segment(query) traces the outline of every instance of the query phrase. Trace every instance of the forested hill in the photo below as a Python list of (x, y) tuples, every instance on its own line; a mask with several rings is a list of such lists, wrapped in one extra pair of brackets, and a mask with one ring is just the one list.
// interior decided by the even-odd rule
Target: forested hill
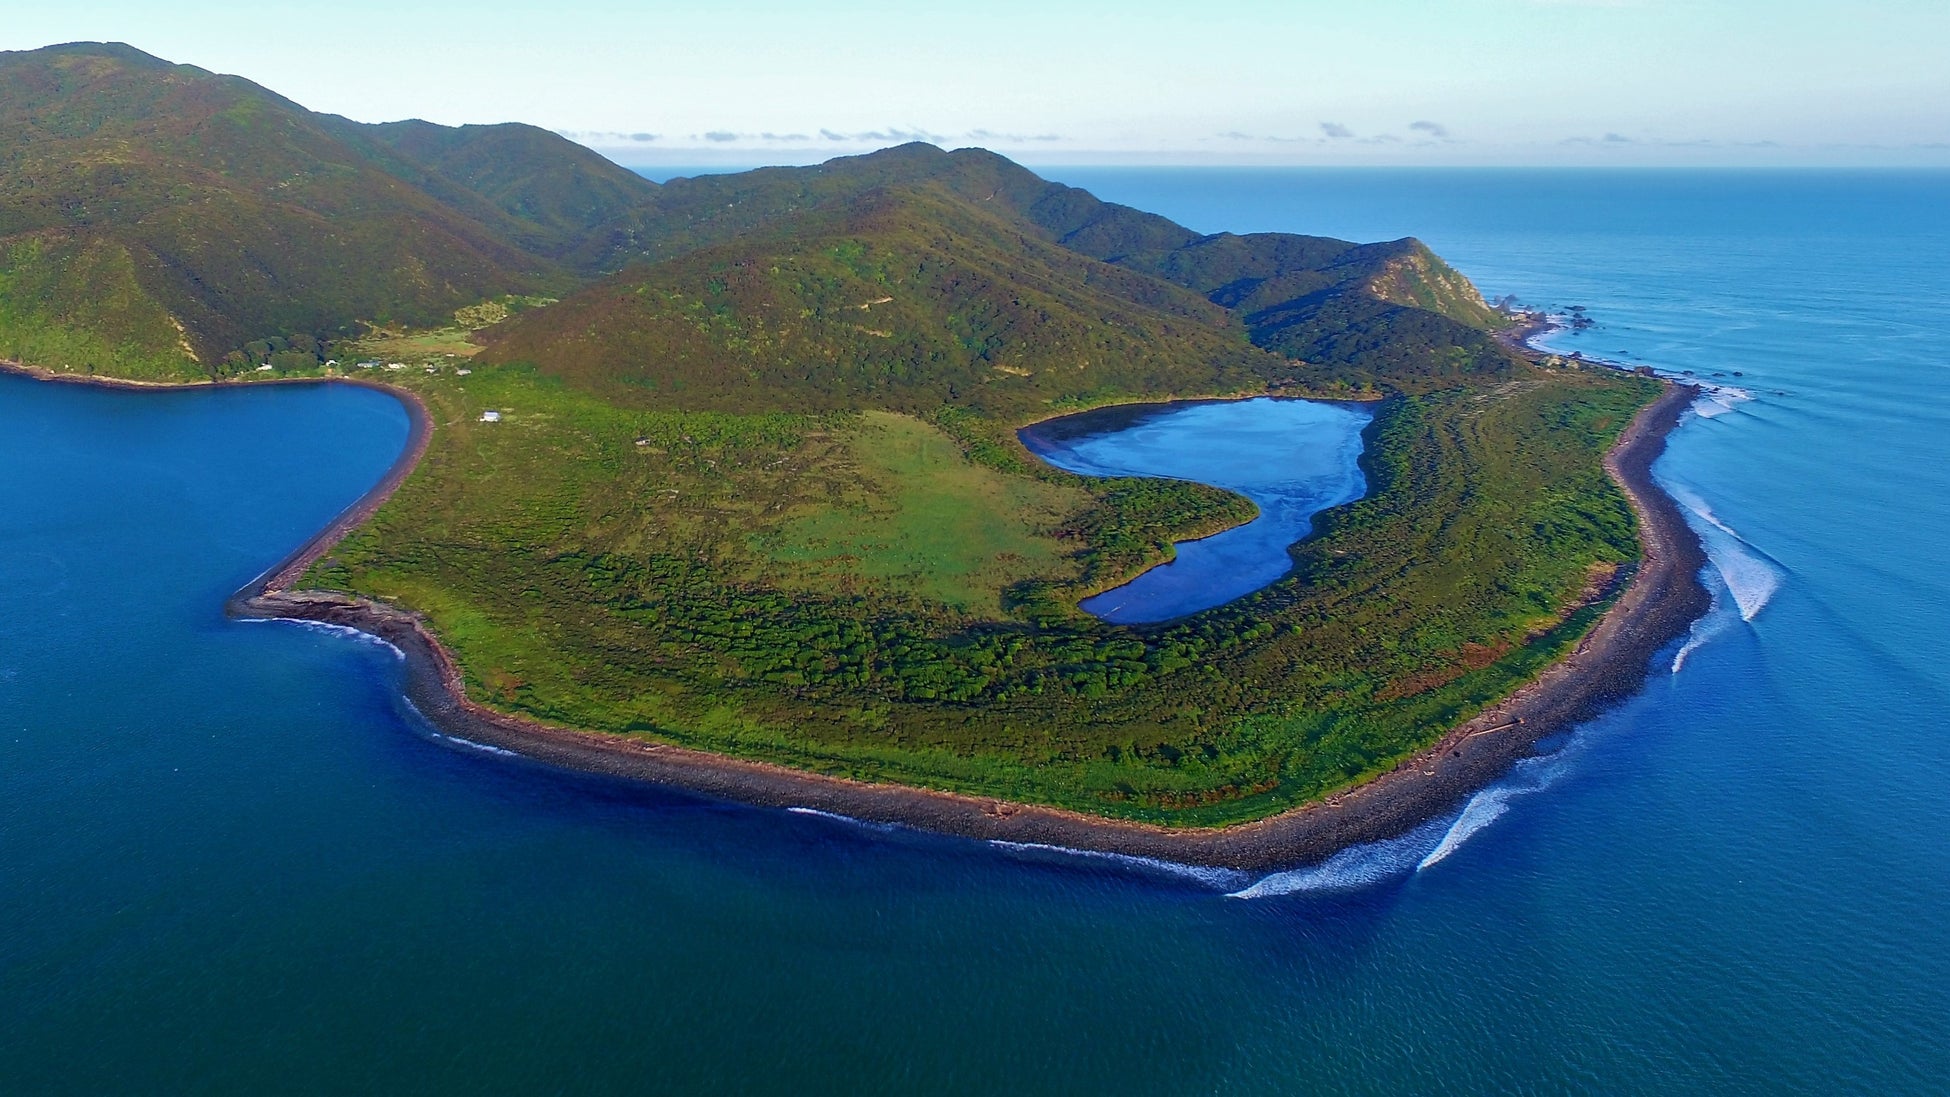
[[(1503, 322), (1466, 280), (1415, 239), (1365, 245), (1327, 238), (1275, 233), (1202, 235), (1162, 217), (1098, 199), (1085, 191), (1048, 181), (999, 155), (978, 148), (949, 151), (918, 143), (802, 168), (768, 168), (744, 173), (673, 180), (591, 244), (610, 253), (584, 258), (587, 265), (666, 261), (701, 250), (763, 240), (773, 254), (795, 229), (887, 191), (926, 186), (940, 201), (986, 214), (996, 234), (1038, 239), (1081, 255), (1190, 289), (1232, 313), (1253, 343), (1292, 363), (1274, 369), (1283, 379), (1315, 386), (1420, 390), (1510, 369), (1513, 357), (1488, 334)], [(530, 340), (523, 345), (538, 356), (544, 349)]]
[[(780, 379), (791, 364), (851, 355), (922, 393), (1083, 395), (1165, 380), (1156, 363), (1173, 358), (1170, 391), (1207, 388), (1239, 373), (1314, 390), (1422, 390), (1511, 369), (1513, 358), (1487, 334), (1500, 321), (1469, 284), (1414, 239), (1371, 245), (1285, 234), (1207, 235), (1052, 182), (986, 150), (909, 145), (805, 168), (778, 168), (654, 184), (563, 138), (527, 125), (441, 127), (420, 120), (368, 125), (310, 111), (246, 80), (168, 63), (124, 45), (83, 43), (0, 55), (0, 359), (158, 380), (222, 375), (244, 367), (241, 349), (270, 343), (315, 346), (373, 323), (438, 325), (461, 307), (509, 294), (560, 296), (628, 267), (577, 300), (587, 316), (533, 314), (497, 338), (497, 350), (572, 376), (618, 370), (597, 387), (645, 386), (629, 357), (667, 346), (649, 313), (615, 308), (617, 287), (659, 285), (669, 294), (709, 296), (715, 326), (689, 334), (675, 366), (698, 395), (708, 360), (723, 378)], [(920, 278), (929, 288), (888, 301), (902, 329), (825, 317), (821, 280), (867, 277), (832, 266), (843, 252), (872, 256), (875, 278)], [(714, 276), (763, 256), (814, 279), (794, 289)], [(1087, 361), (1098, 370), (1059, 384), (1046, 367)], [(776, 328), (780, 310), (803, 310), (817, 323)], [(1122, 378), (1104, 377), (1110, 360), (1130, 366)]]
[(526, 363), (624, 405), (735, 411), (879, 407), (924, 415), (947, 404), (1011, 418), (1056, 402), (1161, 394), (1204, 395), (1275, 385), (1299, 365), (1253, 346), (1231, 313), (1196, 293), (1065, 249), (935, 183), (879, 188), (824, 207), (769, 216), (766, 229), (659, 262), (639, 264), (544, 309), (527, 312), (489, 330), (483, 363)]
[(168, 63), (124, 45), (83, 43), (0, 55), (0, 356), (126, 375), (168, 377), (214, 371), (225, 354), (254, 339), (298, 333), (326, 338), (373, 319), (429, 324), (447, 319), (456, 307), (508, 292), (562, 291), (580, 277), (571, 255), (598, 225), (612, 222), (656, 190), (655, 185), (558, 136), (526, 126), (444, 128), (416, 121), (371, 127), (308, 110), (246, 80)]

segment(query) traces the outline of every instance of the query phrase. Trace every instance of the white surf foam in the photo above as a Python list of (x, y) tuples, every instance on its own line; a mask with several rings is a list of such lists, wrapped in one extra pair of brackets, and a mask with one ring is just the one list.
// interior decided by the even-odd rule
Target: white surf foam
[(308, 630), (352, 638), (384, 648), (392, 652), (397, 659), (404, 660), (406, 655), (400, 648), (385, 639), (350, 626), (299, 618), (274, 617), (270, 618), (246, 618), (245, 620), (292, 624)]
[(1714, 513), (1711, 507), (1694, 492), (1670, 483), (1663, 485), (1676, 501), (1694, 516), (1711, 568), (1702, 578), (1707, 582), (1712, 603), (1707, 613), (1691, 625), (1687, 638), (1672, 658), (1671, 673), (1679, 673), (1693, 653), (1726, 632), (1736, 621), (1752, 621), (1772, 599), (1784, 582), (1785, 572)]
[(460, 737), (447, 735), (435, 732), (434, 736), (439, 740), (466, 748), (502, 757), (521, 757), (518, 752)]
[(1402, 836), (1341, 850), (1319, 865), (1273, 873), (1229, 894), (1230, 899), (1258, 899), (1307, 893), (1331, 893), (1357, 890), (1411, 875), (1430, 851), (1436, 847), (1456, 819), (1445, 817), (1430, 821)]
[(785, 810), (792, 813), (814, 816), (842, 822), (856, 823), (860, 821), (849, 816), (804, 806), (789, 806)]
[(989, 839), (990, 846), (1019, 854), (1065, 858), (1077, 858), (1109, 862), (1146, 872), (1162, 874), (1192, 880), (1217, 889), (1236, 888), (1251, 878), (1249, 874), (1234, 870), (1193, 865), (1113, 852), (1084, 850), (1048, 844)]
[(1400, 837), (1349, 848), (1312, 867), (1271, 874), (1228, 896), (1233, 898), (1253, 899), (1305, 893), (1347, 892), (1405, 878), (1440, 863), (1507, 813), (1513, 800), (1548, 789), (1569, 772), (1588, 743), (1587, 732), (1578, 731), (1553, 753), (1520, 760), (1507, 776), (1473, 795), (1459, 812), (1432, 820)]
[(1456, 820), (1450, 826), (1435, 847), (1417, 863), (1417, 871), (1428, 868), (1444, 859), (1472, 837), (1507, 812), (1510, 798), (1518, 791), (1493, 787), (1481, 791), (1472, 797)]
[(429, 738), (434, 741), (500, 757), (523, 757), (520, 752), (441, 732), (410, 699), (402, 695), (399, 699), (412, 716), (410, 723), (414, 725)]
[(1714, 419), (1737, 410), (1738, 406), (1755, 399), (1750, 391), (1738, 387), (1708, 384), (1701, 384), (1701, 392), (1692, 405), (1692, 411), (1701, 418)]
[[(1723, 582), (1714, 581), (1709, 586), (1711, 604), (1707, 612), (1691, 624), (1686, 642), (1676, 651), (1671, 666), (1671, 673), (1676, 674), (1682, 670), (1689, 657), (1697, 650), (1724, 633), (1740, 616)], [(1716, 577), (1720, 574), (1716, 567), (1713, 573)]]
[(883, 832), (894, 830), (897, 824), (869, 821), (842, 814), (804, 806), (789, 806), (785, 810), (792, 813), (817, 817), (866, 829)]
[(1774, 596), (1783, 583), (1783, 572), (1767, 560), (1759, 550), (1716, 516), (1710, 507), (1694, 493), (1682, 487), (1667, 484), (1668, 492), (1705, 524), (1700, 531), (1709, 559), (1717, 570), (1743, 621), (1752, 621)]
[(1474, 794), (1437, 844), (1417, 864), (1417, 870), (1428, 868), (1440, 862), (1506, 813), (1512, 800), (1547, 790), (1568, 773), (1588, 742), (1585, 731), (1576, 732), (1557, 750), (1550, 754), (1523, 759), (1514, 766), (1508, 776)]

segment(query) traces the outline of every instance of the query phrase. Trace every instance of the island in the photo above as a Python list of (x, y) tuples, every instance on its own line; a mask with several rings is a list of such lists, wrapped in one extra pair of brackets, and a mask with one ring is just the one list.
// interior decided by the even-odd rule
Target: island
[[(1204, 234), (1044, 179), (988, 151), (911, 145), (826, 163), (652, 184), (554, 135), (526, 126), (364, 125), (308, 111), (246, 81), (160, 61), (126, 46), (83, 44), (0, 56), (0, 113), (14, 161), (0, 192), (0, 357), (46, 378), (146, 384), (364, 383), (396, 393), (415, 417), (408, 450), (369, 496), (232, 601), (233, 613), (346, 623), (406, 653), (408, 699), (442, 734), (540, 760), (684, 787), (715, 796), (977, 836), (1250, 868), (1292, 865), (1404, 829), (1454, 805), (1549, 735), (1640, 684), (1652, 655), (1704, 609), (1699, 545), (1648, 471), (1692, 393), (1655, 377), (1529, 352), (1519, 325), (1416, 239), (1366, 245), (1290, 234)], [(1079, 606), (1170, 557), (1174, 543), (1240, 525), (1256, 513), (1241, 495), (1182, 479), (1067, 474), (1025, 448), (1022, 428), (1096, 407), (1261, 396), (1361, 403), (1361, 497), (1317, 514), (1283, 576), (1236, 599), (1171, 620), (1117, 625)]]

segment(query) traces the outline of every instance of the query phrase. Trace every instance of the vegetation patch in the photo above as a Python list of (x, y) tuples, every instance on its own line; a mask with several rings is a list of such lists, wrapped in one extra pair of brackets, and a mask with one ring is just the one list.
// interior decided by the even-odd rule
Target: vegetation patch
[(1009, 475), (971, 461), (957, 442), (937, 427), (901, 414), (867, 411), (845, 431), (840, 461), (850, 480), (833, 498), (796, 505), (794, 516), (754, 546), (777, 569), (779, 585), (790, 589), (899, 592), (979, 617), (1002, 618), (1001, 593), (1026, 580), (1073, 577), (1072, 549), (1058, 536), (1069, 517), (1087, 505), (1089, 494), (1078, 485)]

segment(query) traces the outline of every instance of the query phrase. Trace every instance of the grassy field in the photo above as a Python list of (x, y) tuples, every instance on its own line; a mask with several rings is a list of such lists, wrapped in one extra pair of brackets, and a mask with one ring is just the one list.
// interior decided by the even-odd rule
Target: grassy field
[(1090, 496), (1079, 485), (1012, 476), (968, 460), (957, 441), (934, 425), (898, 413), (863, 412), (834, 456), (855, 481), (830, 498), (798, 505), (781, 528), (754, 538), (754, 548), (773, 568), (780, 587), (805, 591), (888, 591), (942, 605), (958, 612), (1001, 619), (1001, 593), (1028, 579), (1072, 580), (1078, 568), (1055, 533), (1069, 516), (1087, 505)]
[(469, 340), (470, 330), (456, 326), (426, 331), (379, 328), (344, 346), (342, 350), (351, 360), (365, 359), (416, 364), (436, 359), (463, 359), (473, 357), (482, 348)]

